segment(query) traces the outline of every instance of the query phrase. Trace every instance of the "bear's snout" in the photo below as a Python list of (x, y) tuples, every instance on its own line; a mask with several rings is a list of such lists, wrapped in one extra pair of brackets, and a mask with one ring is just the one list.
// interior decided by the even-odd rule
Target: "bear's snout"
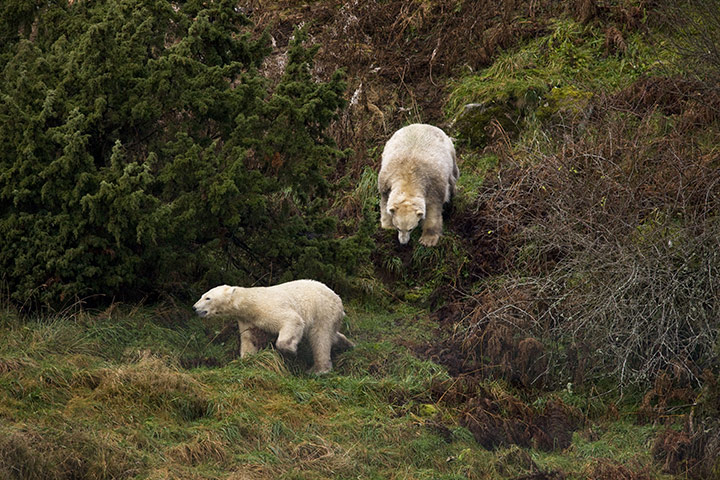
[(203, 317), (207, 315), (208, 311), (200, 308), (196, 305), (195, 306), (194, 304), (193, 309), (196, 313), (198, 316)]

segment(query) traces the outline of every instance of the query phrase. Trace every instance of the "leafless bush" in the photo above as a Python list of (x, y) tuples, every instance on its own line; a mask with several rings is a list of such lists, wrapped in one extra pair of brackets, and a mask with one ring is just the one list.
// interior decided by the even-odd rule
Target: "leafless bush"
[[(697, 97), (712, 98), (700, 82), (657, 78), (641, 80), (623, 92), (595, 101), (593, 112), (555, 129), (549, 137), (558, 139), (551, 149), (527, 147), (524, 153), (499, 145), (502, 168), (495, 179), (484, 184), (477, 206), (497, 241), (508, 246), (502, 263), (506, 280), (464, 300), (454, 316), (456, 344), (464, 359), (478, 360), (459, 366), (464, 371), (499, 372), (503, 377), (523, 383), (539, 379), (565, 383), (611, 378), (622, 384), (652, 384), (660, 372), (670, 375), (679, 389), (699, 381), (703, 368), (715, 366), (720, 318), (720, 152), (701, 141), (717, 119), (715, 105), (697, 101)], [(533, 342), (532, 355), (546, 372), (524, 371), (520, 343), (531, 338), (541, 341), (543, 349)], [(499, 356), (491, 354), (500, 340)]]
[(552, 308), (546, 313), (552, 318), (554, 336), (575, 345), (585, 345), (592, 356), (593, 370), (618, 376), (620, 382), (652, 380), (657, 373), (671, 367), (694, 379), (713, 357), (713, 348), (717, 341), (718, 303), (718, 271), (720, 264), (717, 254), (720, 225), (717, 220), (712, 220), (696, 236), (693, 227), (658, 225), (648, 238), (630, 239), (630, 243), (615, 242), (594, 245), (562, 262), (539, 290), (540, 294), (553, 298)]
[[(592, 356), (590, 374), (610, 374), (623, 383), (652, 381), (657, 373), (670, 369), (695, 380), (713, 358), (718, 339), (720, 276), (720, 218), (718, 214), (720, 187), (717, 151), (705, 151), (694, 141), (690, 126), (684, 133), (672, 129), (693, 106), (685, 98), (673, 118), (657, 112), (678, 100), (672, 95), (648, 105), (622, 111), (633, 90), (609, 99), (588, 131), (565, 131), (564, 143), (551, 155), (531, 153), (535, 158), (529, 200), (537, 215), (521, 235), (529, 262), (552, 255), (558, 261), (544, 264), (549, 275), (536, 277), (537, 295), (548, 303), (547, 309), (539, 310), (540, 324), (548, 327), (552, 337), (569, 346), (580, 346)], [(633, 93), (642, 97), (649, 92), (641, 89)]]

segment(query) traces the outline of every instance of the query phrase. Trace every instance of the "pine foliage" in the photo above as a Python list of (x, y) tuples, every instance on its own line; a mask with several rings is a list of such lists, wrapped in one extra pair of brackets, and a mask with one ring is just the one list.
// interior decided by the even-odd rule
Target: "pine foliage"
[(161, 291), (186, 292), (196, 283), (205, 286), (217, 282), (274, 282), (292, 277), (314, 277), (332, 283), (350, 273), (367, 247), (367, 236), (335, 239), (335, 221), (328, 215), (327, 198), (331, 188), (325, 176), (342, 154), (323, 132), (343, 105), (344, 82), (340, 71), (325, 83), (311, 77), (314, 49), (303, 47), (304, 33), (296, 31), (283, 77), (274, 84), (257, 72), (269, 50), (268, 37), (252, 38), (246, 18), (231, 1), (106, 0), (95, 2), (34, 2), (11, 0), (2, 3), (0, 61), (0, 272), (16, 302), (30, 299), (55, 305), (96, 294), (111, 296), (146, 295)]

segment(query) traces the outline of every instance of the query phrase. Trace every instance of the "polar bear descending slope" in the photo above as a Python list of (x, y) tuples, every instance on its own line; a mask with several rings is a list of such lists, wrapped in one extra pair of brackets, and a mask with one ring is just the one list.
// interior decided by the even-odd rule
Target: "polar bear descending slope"
[(331, 351), (333, 346), (348, 348), (354, 346), (344, 335), (338, 332), (345, 314), (341, 298), (324, 284), (313, 280), (297, 280), (269, 287), (258, 287), (246, 288), (224, 285), (216, 287), (203, 294), (193, 307), (200, 317), (219, 316), (228, 316), (237, 318), (241, 340), (241, 357), (257, 351), (250, 329), (254, 327), (278, 335), (276, 346), (280, 351), (296, 354), (298, 344), (304, 336), (308, 339), (313, 353), (314, 361), (312, 372), (320, 374), (332, 370)]
[(442, 206), (453, 196), (457, 179), (459, 175), (454, 147), (450, 138), (439, 128), (424, 124), (413, 124), (402, 128), (393, 134), (384, 147), (378, 181), (380, 197), (381, 228), (398, 229), (398, 238), (401, 244), (406, 244), (409, 240), (411, 231), (423, 220), (423, 232), (419, 242), (427, 247), (436, 245), (442, 232)]

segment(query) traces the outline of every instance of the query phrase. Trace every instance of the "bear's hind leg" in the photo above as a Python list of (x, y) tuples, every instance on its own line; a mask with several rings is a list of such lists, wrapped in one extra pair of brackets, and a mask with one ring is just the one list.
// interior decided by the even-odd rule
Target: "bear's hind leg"
[(278, 333), (278, 337), (275, 345), (277, 349), (285, 353), (296, 354), (298, 345), (303, 336), (304, 326), (304, 321), (300, 316), (295, 313), (284, 320), (282, 327)]
[(324, 374), (332, 370), (331, 351), (334, 335), (327, 335), (331, 332), (313, 332), (314, 333), (310, 338), (310, 343), (312, 350), (314, 363), (312, 368), (310, 369), (310, 373), (319, 374)]

